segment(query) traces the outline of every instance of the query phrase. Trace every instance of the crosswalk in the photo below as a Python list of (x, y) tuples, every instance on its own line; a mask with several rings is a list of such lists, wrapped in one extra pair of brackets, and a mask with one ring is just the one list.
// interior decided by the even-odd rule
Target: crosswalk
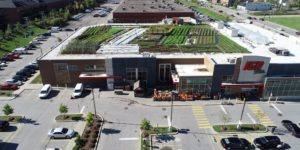
[(256, 104), (248, 104), (249, 109), (252, 111), (256, 118), (258, 118), (261, 124), (265, 126), (273, 126), (274, 124), (268, 116), (269, 115), (266, 115), (262, 109)]
[(211, 126), (205, 114), (204, 110), (202, 106), (192, 106), (192, 108), (193, 114), (196, 119), (198, 127), (201, 128), (211, 128)]

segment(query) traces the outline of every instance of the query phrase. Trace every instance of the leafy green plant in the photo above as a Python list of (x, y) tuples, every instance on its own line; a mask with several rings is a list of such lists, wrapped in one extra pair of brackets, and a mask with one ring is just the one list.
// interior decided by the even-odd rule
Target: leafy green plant
[(87, 113), (86, 122), (89, 127), (92, 126), (93, 122), (94, 122), (94, 118), (92, 113), (90, 112)]
[(13, 113), (14, 111), (14, 110), (10, 105), (6, 104), (7, 105), (4, 105), (3, 109), (2, 109), (4, 114), (7, 116)]
[(59, 111), (62, 115), (63, 114), (64, 119), (65, 117), (65, 115), (68, 111), (68, 107), (66, 105), (60, 104)]
[(151, 125), (150, 121), (145, 118), (144, 118), (141, 123), (141, 129), (144, 130), (150, 130), (151, 129)]

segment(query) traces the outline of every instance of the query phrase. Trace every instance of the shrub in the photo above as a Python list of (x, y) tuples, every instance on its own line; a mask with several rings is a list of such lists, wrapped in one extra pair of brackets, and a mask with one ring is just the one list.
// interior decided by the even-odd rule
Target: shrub
[(91, 141), (92, 143), (96, 143), (97, 140), (96, 139), (92, 139)]
[(84, 146), (86, 142), (86, 141), (82, 139), (80, 135), (77, 135), (76, 139), (75, 140), (75, 145), (73, 149), (74, 150), (78, 150)]
[(144, 130), (150, 130), (151, 126), (150, 121), (144, 118), (142, 121), (141, 125), (141, 129)]
[(92, 131), (90, 130), (86, 130), (85, 133), (88, 134)]
[(84, 134), (84, 137), (87, 138), (89, 137), (89, 134)]
[(92, 135), (93, 138), (97, 138), (98, 136), (98, 134), (94, 133)]
[(13, 113), (14, 111), (14, 110), (10, 105), (6, 104), (7, 105), (4, 105), (3, 109), (3, 113), (7, 116)]
[(86, 122), (89, 127), (93, 124), (94, 120), (94, 118), (91, 112), (88, 112), (86, 119)]

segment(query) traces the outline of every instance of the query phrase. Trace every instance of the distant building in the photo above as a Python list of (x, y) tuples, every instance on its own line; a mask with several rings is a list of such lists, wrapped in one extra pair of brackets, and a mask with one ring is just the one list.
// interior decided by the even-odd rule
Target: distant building
[(118, 8), (113, 12), (113, 18), (114, 22), (119, 23), (156, 23), (166, 18), (181, 17), (190, 17), (194, 18), (194, 12), (180, 5), (173, 2), (174, 1), (162, 0), (146, 0), (148, 1), (142, 0), (126, 0), (121, 4), (120, 4)]
[(39, 15), (39, 13), (37, 12), (49, 10), (55, 8), (61, 8), (67, 5), (74, 0), (0, 0), (0, 27), (9, 24), (24, 21), (24, 17), (33, 17)]
[(267, 11), (272, 9), (272, 4), (267, 2), (255, 2), (251, 3), (247, 3), (245, 7), (246, 7), (246, 10), (251, 11)]

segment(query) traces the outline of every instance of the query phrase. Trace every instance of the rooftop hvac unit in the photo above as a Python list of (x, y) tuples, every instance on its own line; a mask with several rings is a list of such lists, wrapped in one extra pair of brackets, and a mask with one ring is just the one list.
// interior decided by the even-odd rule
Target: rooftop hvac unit
[(143, 57), (150, 57), (152, 55), (148, 52), (143, 52), (142, 56), (143, 54)]
[(236, 64), (236, 58), (228, 58), (227, 61), (231, 64)]
[(126, 10), (126, 8), (124, 7), (122, 7), (122, 10)]

